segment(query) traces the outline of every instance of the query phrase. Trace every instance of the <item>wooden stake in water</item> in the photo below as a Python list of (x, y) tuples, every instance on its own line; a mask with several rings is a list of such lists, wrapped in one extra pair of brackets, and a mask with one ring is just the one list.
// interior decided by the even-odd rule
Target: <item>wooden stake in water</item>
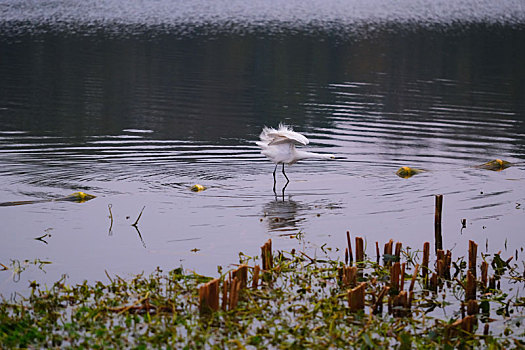
[(443, 195), (441, 194), (435, 196), (435, 248), (436, 252), (439, 249), (443, 249), (441, 224), (442, 220)]

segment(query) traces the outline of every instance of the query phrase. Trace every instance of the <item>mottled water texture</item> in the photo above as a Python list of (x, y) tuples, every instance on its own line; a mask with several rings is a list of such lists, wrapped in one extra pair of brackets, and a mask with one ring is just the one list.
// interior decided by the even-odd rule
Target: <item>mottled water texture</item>
[(432, 26), (458, 23), (469, 24), (476, 23), (512, 25), (522, 25), (525, 18), (525, 6), (521, 0), (507, 0), (495, 2), (487, 0), (479, 1), (472, 0), (458, 1), (441, 0), (431, 2), (420, 0), (406, 0), (393, 2), (386, 0), (362, 1), (279, 0), (265, 1), (222, 0), (172, 1), (168, 0), (154, 1), (106, 1), (102, 2), (94, 0), (83, 1), (67, 0), (29, 1), (3, 0), (2, 5), (2, 23), (13, 33), (24, 31), (46, 32), (50, 29), (66, 32), (96, 32), (102, 29), (121, 34), (136, 34), (154, 28), (158, 33), (167, 32), (174, 34), (188, 36), (197, 35), (209, 35), (215, 32), (246, 33), (261, 30), (267, 33), (278, 33), (282, 31), (305, 32), (315, 33), (319, 31), (334, 30), (362, 34), (380, 27), (391, 25), (397, 26), (414, 25)]
[[(44, 266), (46, 273), (30, 268), (17, 276), (6, 270), (0, 277), (0, 293), (27, 290), (27, 280), (54, 281), (67, 273), (72, 281), (105, 279), (105, 273), (130, 274), (183, 265), (204, 274), (214, 274), (218, 264), (234, 264), (239, 251), (256, 256), (261, 243), (271, 236), (281, 250), (302, 247), (313, 255), (323, 244), (333, 247), (334, 257), (342, 257), (346, 229), (365, 238), (368, 248), (393, 238), (418, 249), (433, 236), (434, 194), (444, 193), (443, 231), (445, 249), (464, 250), (469, 239), (511, 253), (524, 245), (522, 233), (525, 211), (525, 85), (525, 10), (522, 1), (435, 1), (431, 3), (420, 1), (154, 1), (3, 1), (0, 9), (0, 202), (41, 201), (33, 204), (0, 207), (0, 263), (38, 259), (53, 262)], [(279, 177), (277, 194), (272, 191), (274, 165), (262, 156), (254, 143), (264, 125), (277, 126), (282, 120), (310, 138), (309, 150), (336, 154), (337, 160), (302, 162), (286, 170), (291, 181), (283, 196), (284, 177)], [(52, 201), (80, 191), (97, 196), (87, 203)], [(513, 165), (497, 173), (478, 166), (497, 158)], [(403, 166), (426, 171), (405, 179), (395, 174)], [(203, 191), (190, 191), (195, 183), (207, 188)]]

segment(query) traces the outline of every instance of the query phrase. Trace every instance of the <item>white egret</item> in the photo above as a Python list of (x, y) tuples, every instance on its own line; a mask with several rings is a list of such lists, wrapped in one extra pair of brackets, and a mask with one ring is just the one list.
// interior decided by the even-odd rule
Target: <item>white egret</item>
[(271, 160), (272, 162), (276, 164), (273, 174), (274, 182), (274, 190), (275, 192), (276, 178), (276, 170), (278, 165), (282, 163), (282, 171), (287, 181), (286, 185), (288, 185), (289, 181), (284, 169), (285, 164), (291, 165), (303, 159), (332, 159), (336, 157), (332, 154), (323, 154), (299, 150), (296, 149), (295, 145), (306, 145), (310, 142), (305, 136), (292, 130), (292, 128), (283, 124), (280, 124), (278, 129), (264, 127), (260, 135), (260, 140), (255, 143), (262, 148), (261, 153)]

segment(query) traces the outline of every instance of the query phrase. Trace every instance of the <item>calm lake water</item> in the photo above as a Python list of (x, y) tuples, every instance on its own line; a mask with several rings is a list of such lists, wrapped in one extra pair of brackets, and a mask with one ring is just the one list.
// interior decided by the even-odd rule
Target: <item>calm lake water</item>
[[(433, 242), (434, 194), (444, 194), (443, 231), (445, 248), (453, 250), (456, 257), (465, 254), (469, 238), (478, 242), (483, 251), (504, 251), (507, 257), (525, 244), (525, 7), (522, 1), (433, 2), (431, 9), (422, 1), (233, 1), (107, 1), (0, 1), (0, 202), (53, 199), (81, 190), (98, 197), (85, 203), (56, 201), (0, 207), (0, 263), (38, 259), (51, 262), (42, 268), (31, 265), (18, 277), (10, 271), (0, 272), (0, 294), (27, 290), (30, 279), (50, 283), (67, 274), (71, 283), (106, 279), (105, 272), (122, 276), (183, 266), (203, 274), (215, 274), (217, 265), (229, 266), (238, 261), (238, 254), (259, 255), (261, 245), (271, 237), (277, 250), (303, 249), (314, 255), (331, 246), (331, 256), (343, 258), (347, 230), (366, 239), (368, 254), (375, 256), (374, 242), (384, 243), (392, 238), (419, 250), (425, 241)], [(305, 161), (287, 169), (291, 182), (282, 196), (283, 176), (279, 173), (277, 197), (272, 191), (274, 165), (261, 155), (255, 143), (263, 126), (276, 126), (281, 122), (288, 123), (311, 140), (308, 150), (335, 154), (337, 159), (329, 161)], [(515, 165), (499, 173), (474, 167), (498, 157)], [(394, 172), (403, 165), (428, 170), (407, 180), (399, 177)], [(195, 194), (189, 188), (198, 182), (208, 189)], [(137, 228), (132, 226), (144, 207)], [(461, 219), (467, 219), (467, 227), (462, 230)]]

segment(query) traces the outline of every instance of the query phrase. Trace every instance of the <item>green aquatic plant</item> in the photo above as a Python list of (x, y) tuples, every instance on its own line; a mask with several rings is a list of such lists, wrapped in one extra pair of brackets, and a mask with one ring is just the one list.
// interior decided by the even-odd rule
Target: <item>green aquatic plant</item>
[[(32, 347), (41, 348), (233, 348), (359, 348), (368, 349), (455, 348), (482, 347), (498, 349), (524, 346), (523, 320), (525, 303), (522, 295), (478, 282), (477, 304), (480, 310), (471, 316), (466, 315), (465, 289), (467, 265), (459, 263), (457, 278), (438, 277), (435, 292), (428, 285), (430, 278), (422, 278), (416, 253), (408, 249), (399, 253), (400, 261), (385, 258), (384, 266), (365, 257), (356, 265), (347, 265), (337, 259), (300, 252), (271, 251), (271, 243), (263, 245), (266, 262), (263, 269), (257, 268), (261, 257), (239, 254), (240, 264), (246, 272), (246, 286), (239, 291), (237, 304), (233, 307), (223, 306), (214, 311), (202, 312), (198, 289), (214, 279), (178, 268), (167, 272), (158, 269), (148, 276), (141, 274), (129, 279), (108, 275), (108, 281), (68, 285), (64, 277), (49, 288), (32, 281), (30, 295), (16, 301), (1, 300), (0, 305), (0, 348)], [(525, 282), (516, 264), (506, 264), (504, 270), (497, 270), (500, 281), (512, 282), (522, 289)], [(350, 307), (350, 292), (357, 284), (364, 287), (364, 308), (352, 311)], [(222, 286), (233, 277), (232, 272), (219, 268), (218, 285)], [(396, 303), (404, 293), (410, 291), (410, 298), (404, 306)], [(355, 280), (341, 278), (344, 270), (355, 272)], [(401, 267), (399, 279), (394, 281), (394, 272)], [(495, 257), (494, 266), (499, 269), (500, 261)], [(323, 252), (332, 252), (324, 246)], [(438, 272), (429, 268), (432, 275)]]

